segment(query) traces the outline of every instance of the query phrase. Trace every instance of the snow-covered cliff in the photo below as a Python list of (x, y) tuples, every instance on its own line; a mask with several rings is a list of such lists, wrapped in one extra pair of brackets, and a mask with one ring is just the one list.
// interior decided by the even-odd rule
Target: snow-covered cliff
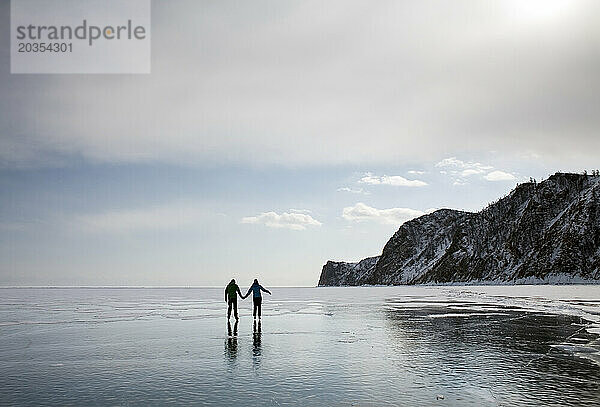
[(527, 183), (519, 185), (508, 195), (479, 212), (473, 213), (444, 209), (420, 217), (403, 224), (385, 246), (381, 255), (363, 260), (358, 263), (329, 262), (324, 266), (319, 282), (319, 286), (336, 285), (447, 283), (558, 283), (600, 281), (600, 176), (558, 173), (540, 183)]
[(340, 286), (364, 284), (359, 282), (369, 277), (374, 270), (376, 264), (379, 257), (377, 256), (364, 259), (359, 262), (355, 263), (340, 262), (328, 261), (323, 267), (318, 286)]

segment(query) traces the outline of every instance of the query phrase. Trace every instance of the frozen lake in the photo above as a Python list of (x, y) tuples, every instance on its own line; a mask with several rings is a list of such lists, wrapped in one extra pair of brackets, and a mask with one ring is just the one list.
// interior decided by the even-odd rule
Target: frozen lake
[(265, 295), (261, 326), (252, 323), (250, 298), (239, 302), (241, 318), (236, 328), (233, 318), (229, 335), (222, 289), (127, 289), (0, 289), (0, 405), (218, 405), (381, 406), (388, 405), (443, 406), (537, 406), (541, 405), (600, 406), (600, 286), (403, 287), (309, 288), (272, 288), (273, 296)]

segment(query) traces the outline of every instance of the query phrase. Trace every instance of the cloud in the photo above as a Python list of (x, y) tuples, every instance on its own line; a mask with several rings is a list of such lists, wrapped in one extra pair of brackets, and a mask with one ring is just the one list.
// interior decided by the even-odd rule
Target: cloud
[(443, 168), (440, 172), (440, 174), (452, 176), (454, 178), (453, 185), (456, 186), (463, 186), (468, 184), (465, 178), (472, 176), (486, 173), (488, 171), (494, 168), (491, 166), (482, 164), (482, 163), (471, 161), (464, 161), (454, 157), (450, 157), (442, 160), (434, 166), (438, 168)]
[(483, 170), (475, 169), (466, 169), (461, 172), (461, 176), (466, 177), (473, 175), (480, 174), (484, 171)]
[(362, 188), (355, 188), (343, 187), (337, 189), (337, 192), (347, 192), (355, 194), (359, 194), (370, 195), (370, 192), (366, 191)]
[(450, 171), (456, 174), (460, 173), (461, 176), (466, 176), (483, 173), (489, 170), (493, 169), (493, 166), (485, 165), (478, 162), (470, 161), (466, 162), (455, 157), (450, 157), (442, 160), (435, 165), (436, 167), (441, 168), (450, 168)]
[(421, 187), (429, 185), (426, 182), (418, 180), (409, 180), (401, 176), (374, 176), (370, 173), (368, 173), (358, 182), (373, 185), (389, 185), (393, 186), (414, 187)]
[(307, 209), (297, 209), (291, 208), (289, 211), (293, 213), (311, 214), (312, 212), (311, 210)]
[(511, 181), (516, 179), (515, 176), (509, 173), (502, 171), (500, 171), (496, 170), (498, 171), (493, 171), (483, 177), (487, 180), (490, 181)]
[(363, 203), (358, 203), (353, 206), (343, 208), (342, 217), (349, 221), (373, 221), (384, 224), (388, 224), (399, 225), (409, 220), (425, 214), (425, 212), (408, 208), (400, 208), (378, 209), (369, 206)]
[[(600, 145), (600, 117), (597, 99), (600, 89), (598, 45), (600, 2), (571, 2), (556, 20), (532, 25), (515, 16), (514, 8), (503, 2), (384, 2), (375, 7), (368, 1), (331, 0), (316, 7), (314, 2), (217, 2), (208, 9), (202, 1), (153, 2), (153, 28), (161, 34), (152, 38), (152, 76), (98, 75), (92, 77), (33, 75), (27, 78), (2, 70), (0, 80), (0, 160), (5, 166), (50, 165), (66, 161), (119, 162), (165, 162), (180, 165), (240, 164), (287, 165), (391, 164), (406, 159), (424, 162), (447, 152), (471, 154), (493, 150), (509, 154), (534, 150), (549, 160), (595, 163)], [(9, 66), (10, 52), (0, 54), (0, 65)], [(1, 5), (4, 21), (9, 21), (10, 6)], [(8, 38), (10, 26), (2, 26), (0, 34)], [(377, 21), (376, 25), (360, 24), (356, 21)]]
[(94, 214), (79, 215), (72, 218), (71, 223), (78, 229), (89, 232), (102, 233), (121, 233), (179, 229), (198, 225), (211, 216), (211, 215), (204, 210), (190, 205), (173, 204), (161, 206), (145, 208), (110, 211)]
[(261, 224), (270, 228), (285, 228), (293, 230), (304, 230), (309, 226), (319, 227), (323, 224), (308, 214), (295, 212), (292, 209), (289, 213), (285, 212), (281, 214), (274, 212), (266, 212), (256, 216), (244, 217), (240, 222), (247, 224)]
[(477, 162), (470, 161), (466, 162), (455, 157), (449, 157), (439, 162), (434, 166), (447, 169), (439, 172), (443, 174), (448, 174), (454, 177), (453, 186), (462, 186), (467, 184), (466, 178), (475, 175), (482, 175), (483, 179), (490, 181), (511, 181), (516, 179), (516, 177), (510, 173), (499, 170), (494, 170), (494, 166), (487, 165)]
[(416, 170), (410, 170), (409, 169), (408, 174), (413, 175), (422, 175), (426, 173), (426, 171)]

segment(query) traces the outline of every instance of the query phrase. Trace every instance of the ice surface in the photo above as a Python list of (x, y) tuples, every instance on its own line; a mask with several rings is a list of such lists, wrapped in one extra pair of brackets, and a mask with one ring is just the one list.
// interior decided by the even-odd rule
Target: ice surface
[(375, 406), (394, 405), (470, 405), (475, 406), (600, 405), (600, 286), (413, 286), (412, 287), (272, 288), (273, 296), (265, 296), (261, 324), (252, 323), (250, 300), (239, 301), (241, 322), (227, 326), (222, 289), (0, 289), (0, 401), (10, 405), (243, 405)]

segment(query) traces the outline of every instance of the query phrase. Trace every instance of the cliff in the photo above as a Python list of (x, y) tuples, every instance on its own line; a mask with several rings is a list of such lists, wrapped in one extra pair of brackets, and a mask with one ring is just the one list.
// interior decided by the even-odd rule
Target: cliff
[(557, 173), (541, 183), (527, 183), (519, 185), (505, 197), (491, 204), (480, 212), (472, 213), (446, 209), (439, 210), (404, 223), (386, 244), (380, 256), (368, 258), (358, 263), (326, 262), (318, 285), (348, 285), (381, 284), (390, 285), (432, 283), (560, 283), (586, 281), (600, 281), (600, 177), (580, 174)]

